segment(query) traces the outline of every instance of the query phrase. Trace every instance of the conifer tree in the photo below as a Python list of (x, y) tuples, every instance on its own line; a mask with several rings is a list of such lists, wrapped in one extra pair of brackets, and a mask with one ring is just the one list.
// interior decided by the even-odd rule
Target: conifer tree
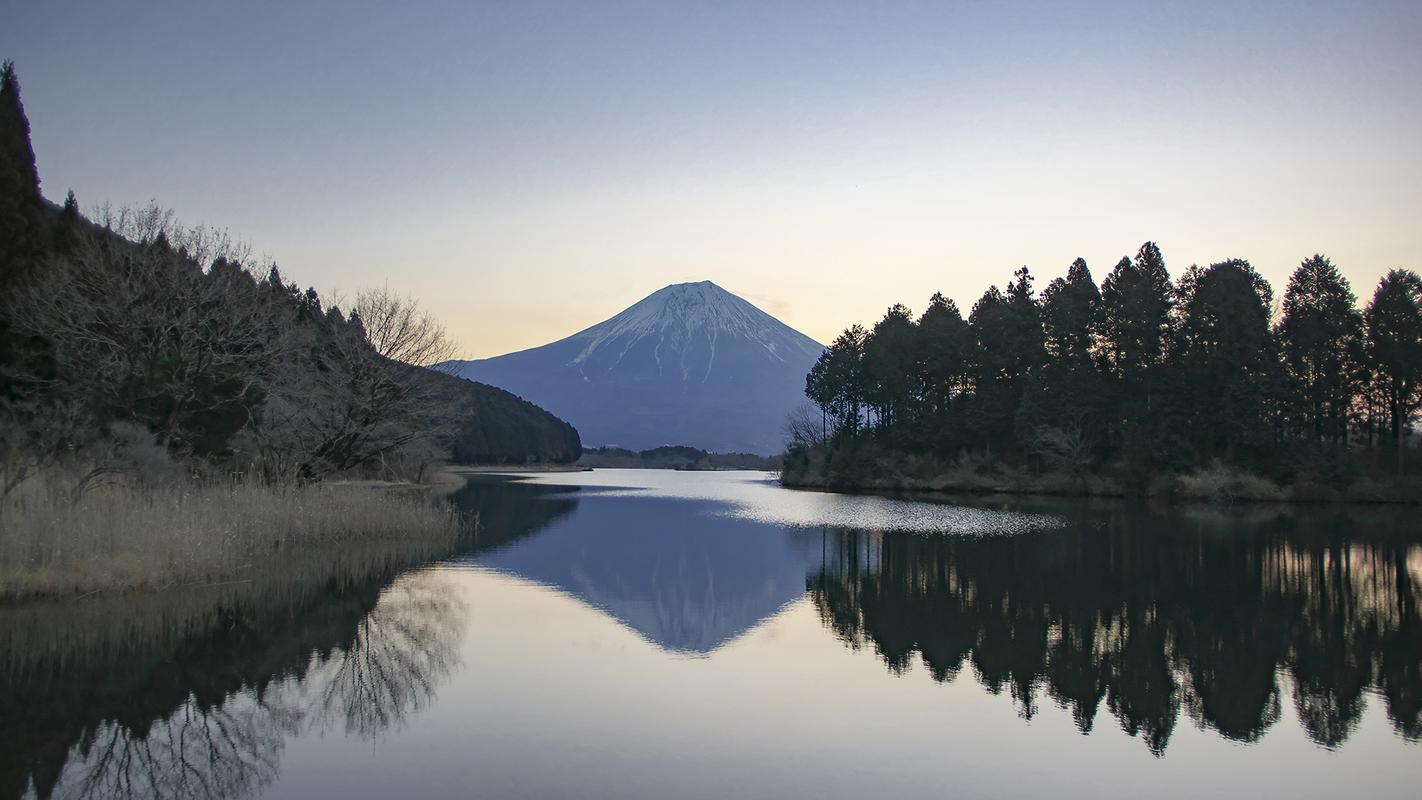
[(1201, 273), (1190, 296), (1182, 298), (1181, 365), (1194, 399), (1195, 422), (1191, 427), (1204, 457), (1219, 453), (1229, 460), (1241, 444), (1257, 443), (1262, 429), (1267, 372), (1275, 365), (1268, 323), (1273, 291), (1246, 260), (1232, 259), (1212, 265)]
[(1380, 282), (1364, 314), (1367, 330), (1367, 350), (1377, 388), (1387, 409), (1391, 435), (1396, 447), (1398, 474), (1405, 472), (1404, 445), (1411, 415), (1422, 405), (1422, 278), (1410, 270), (1393, 269)]
[(1288, 381), (1285, 390), (1289, 417), (1312, 438), (1342, 443), (1346, 439), (1349, 413), (1356, 390), (1357, 363), (1361, 356), (1363, 320), (1348, 282), (1325, 256), (1315, 255), (1303, 262), (1293, 274), (1283, 299), (1283, 313), (1277, 331)]
[(936, 292), (917, 324), (919, 342), (916, 352), (916, 363), (919, 379), (919, 391), (930, 415), (940, 415), (946, 411), (955, 394), (961, 392), (964, 376), (965, 358), (968, 348), (968, 326), (955, 303)]
[(1042, 309), (1046, 346), (1052, 358), (1077, 366), (1089, 366), (1093, 347), (1092, 332), (1096, 325), (1096, 317), (1101, 300), (1101, 294), (1093, 280), (1086, 262), (1079, 258), (1071, 264), (1065, 277), (1054, 279), (1042, 293)]
[(21, 101), (19, 81), (12, 61), (6, 61), (0, 69), (0, 286), (7, 285), (26, 270), (44, 249), (42, 206), (34, 153), (31, 145), (29, 123)]

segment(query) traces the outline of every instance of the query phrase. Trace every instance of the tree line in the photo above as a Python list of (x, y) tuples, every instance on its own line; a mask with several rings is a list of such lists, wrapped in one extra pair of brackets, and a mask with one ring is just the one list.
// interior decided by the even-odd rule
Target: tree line
[(818, 409), (817, 420), (801, 414), (790, 425), (792, 456), (820, 449), (843, 453), (870, 442), (893, 451), (948, 456), (970, 452), (1017, 464), (1082, 470), (1113, 467), (1128, 480), (1140, 481), (1157, 472), (1188, 469), (1220, 461), (1286, 481), (1347, 482), (1360, 467), (1388, 460), (1390, 469), (1403, 473), (1411, 419), (1422, 404), (1422, 281), (1415, 272), (1396, 268), (1382, 277), (1363, 309), (1337, 267), (1322, 254), (1305, 259), (1291, 277), (1278, 309), (1269, 283), (1244, 259), (1228, 259), (1203, 268), (1193, 265), (1172, 281), (1158, 246), (1146, 241), (1133, 256), (1123, 257), (1098, 285), (1082, 258), (1037, 294), (1028, 268), (1017, 269), (1005, 290), (990, 287), (964, 317), (954, 302), (936, 293), (916, 320), (907, 307), (895, 304), (869, 329), (854, 324), (835, 340), (806, 376), (806, 394)]
[(408, 298), (386, 288), (361, 292), (343, 309), (286, 279), (275, 264), (260, 264), (249, 248), (218, 229), (185, 226), (156, 205), (138, 209), (101, 208), (91, 219), (81, 214), (73, 192), (58, 209), (43, 199), (13, 63), (6, 62), (0, 80), (0, 465), (6, 491), (46, 465), (69, 460), (96, 466), (159, 459), (191, 465), (199, 473), (254, 472), (271, 481), (311, 481), (357, 468), (416, 478), (429, 462), (452, 456), (469, 461), (572, 461), (581, 448), (572, 426), (511, 395), (427, 369), (452, 358), (454, 346), (441, 324)]

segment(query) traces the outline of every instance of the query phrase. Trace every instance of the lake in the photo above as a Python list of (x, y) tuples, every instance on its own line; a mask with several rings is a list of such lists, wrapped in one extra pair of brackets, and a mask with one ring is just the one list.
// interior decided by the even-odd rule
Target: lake
[(816, 797), (1337, 797), (1416, 797), (1422, 782), (1422, 540), (1412, 510), (1146, 507), (1121, 503), (1033, 500), (920, 501), (785, 490), (764, 473), (601, 470), (597, 472), (476, 477), (452, 498), (471, 520), (465, 542), (445, 559), (370, 553), (336, 579), (296, 565), (243, 594), (70, 602), (0, 614), (6, 648), (0, 707), (0, 797)]

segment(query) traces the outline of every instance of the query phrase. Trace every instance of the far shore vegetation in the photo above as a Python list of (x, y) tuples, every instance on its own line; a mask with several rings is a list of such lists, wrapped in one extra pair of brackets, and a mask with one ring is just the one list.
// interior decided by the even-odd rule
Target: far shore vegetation
[(1412, 425), (1422, 403), (1422, 278), (1408, 269), (1394, 268), (1382, 276), (1361, 309), (1347, 280), (1325, 255), (1310, 256), (1294, 272), (1279, 304), (1272, 288), (1246, 260), (1234, 259), (1189, 268), (1172, 281), (1158, 246), (1149, 241), (1114, 266), (1099, 286), (1081, 258), (1037, 295), (1029, 269), (1016, 270), (1005, 291), (992, 286), (964, 317), (952, 301), (935, 294), (920, 317), (896, 304), (870, 329), (852, 325), (823, 355), (806, 378), (807, 405), (790, 417), (782, 481), (785, 485), (849, 489), (1002, 492), (1242, 500), (1422, 502), (1421, 465)]
[(577, 464), (592, 468), (624, 468), (669, 469), (695, 471), (734, 470), (774, 470), (779, 468), (781, 459), (777, 456), (771, 457), (748, 453), (731, 453), (711, 452), (688, 446), (664, 446), (638, 451), (612, 446), (585, 449)]
[(425, 541), (450, 540), (458, 523), (451, 511), (423, 496), (369, 487), (368, 483), (428, 485), (442, 463), (571, 463), (582, 451), (573, 427), (507, 392), (431, 370), (456, 352), (441, 323), (388, 286), (359, 292), (345, 302), (327, 304), (314, 289), (303, 289), (222, 229), (186, 226), (157, 204), (136, 208), (99, 207), (83, 215), (72, 191), (60, 207), (43, 198), (14, 64), (0, 70), (0, 601), (240, 580), (300, 551), (405, 537)]

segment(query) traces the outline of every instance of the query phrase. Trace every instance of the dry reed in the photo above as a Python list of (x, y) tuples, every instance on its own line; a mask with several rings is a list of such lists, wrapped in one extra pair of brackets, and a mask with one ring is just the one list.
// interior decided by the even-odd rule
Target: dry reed
[(417, 540), (428, 543), (452, 543), (458, 535), (459, 521), (455, 510), (418, 492), (364, 487), (322, 486), (276, 487), (257, 484), (218, 485), (174, 484), (145, 487), (126, 481), (87, 488), (70, 474), (52, 472), (29, 479), (0, 501), (0, 599), (73, 596), (138, 589), (160, 589), (250, 580), (252, 574), (308, 552), (381, 541)]

